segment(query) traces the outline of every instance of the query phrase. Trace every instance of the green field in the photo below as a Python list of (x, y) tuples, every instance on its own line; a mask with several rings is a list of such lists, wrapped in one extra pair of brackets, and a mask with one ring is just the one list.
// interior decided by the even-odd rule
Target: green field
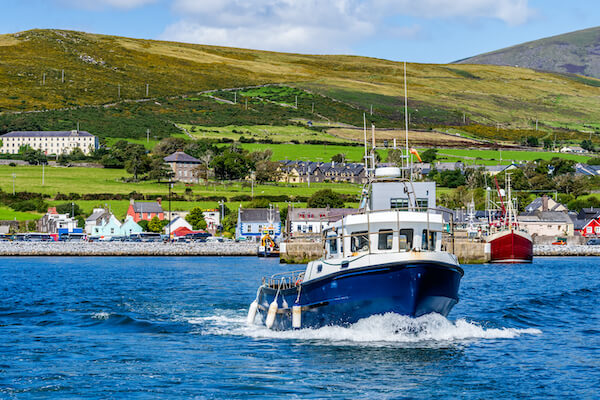
[(509, 164), (514, 161), (516, 162), (523, 161), (533, 161), (538, 159), (547, 160), (557, 157), (584, 163), (592, 157), (585, 155), (581, 155), (566, 153), (560, 153), (545, 151), (511, 151), (456, 149), (439, 149), (438, 154), (438, 159), (443, 157), (447, 159), (440, 161), (462, 161), (469, 164), (476, 163), (474, 164), (498, 165), (501, 158), (503, 164)]
[(295, 140), (302, 142), (309, 140), (322, 140), (345, 143), (350, 141), (322, 132), (312, 130), (302, 126), (293, 125), (283, 126), (259, 125), (237, 126), (226, 126), (222, 127), (210, 126), (184, 125), (180, 125), (186, 128), (195, 138), (202, 139), (207, 138), (212, 139), (229, 138), (238, 141), (242, 136), (247, 139), (262, 140), (268, 139), (277, 142), (288, 142)]
[(0, 206), (0, 220), (14, 220), (19, 221), (32, 220), (36, 220), (42, 217), (40, 214), (27, 212), (18, 212), (11, 209), (7, 207)]
[[(41, 193), (50, 195), (76, 193), (82, 194), (88, 193), (128, 194), (133, 191), (144, 194), (161, 195), (166, 199), (168, 195), (168, 185), (154, 182), (122, 182), (121, 178), (130, 176), (125, 170), (113, 169), (70, 167), (45, 167), (44, 185), (42, 185), (42, 166), (0, 166), (0, 189), (8, 193), (12, 193), (12, 173), (16, 173), (15, 186), (15, 192), (25, 191)], [(341, 193), (352, 194), (360, 194), (360, 185), (337, 183), (312, 183), (309, 188), (307, 184), (254, 184), (254, 196), (267, 195), (277, 195), (286, 194), (292, 196), (309, 196), (318, 190), (325, 188), (333, 189)], [(194, 195), (209, 196), (223, 196), (227, 198), (238, 195), (250, 195), (252, 191), (250, 182), (211, 182), (208, 186), (195, 184), (189, 187)], [(187, 187), (182, 183), (177, 183), (172, 190), (176, 193), (183, 194)]]
[[(251, 143), (240, 144), (242, 148), (252, 151), (269, 149), (273, 151), (272, 160), (278, 161), (283, 160), (300, 160), (322, 162), (331, 162), (331, 157), (339, 153), (345, 154), (347, 162), (363, 162), (364, 152), (364, 148), (359, 146), (323, 145), (297, 144), (273, 144)], [(381, 151), (381, 155), (384, 156), (385, 152)]]

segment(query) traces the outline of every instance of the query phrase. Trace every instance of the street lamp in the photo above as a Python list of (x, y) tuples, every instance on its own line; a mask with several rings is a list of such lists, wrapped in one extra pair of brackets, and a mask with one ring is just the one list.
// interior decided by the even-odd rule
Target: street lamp
[(176, 181), (172, 181), (170, 180), (166, 182), (162, 182), (169, 185), (169, 191), (168, 202), (169, 206), (168, 217), (168, 232), (169, 242), (171, 242), (171, 228), (172, 230), (171, 223), (171, 197), (173, 185), (174, 183), (175, 185)]

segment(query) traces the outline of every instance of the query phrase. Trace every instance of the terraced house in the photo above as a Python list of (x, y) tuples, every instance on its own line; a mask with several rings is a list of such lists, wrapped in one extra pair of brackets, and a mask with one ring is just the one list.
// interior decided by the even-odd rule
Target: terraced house
[(0, 152), (7, 154), (17, 154), (22, 146), (29, 146), (34, 149), (39, 150), (48, 155), (70, 154), (74, 149), (79, 148), (84, 154), (88, 155), (98, 148), (98, 138), (88, 132), (84, 131), (73, 130), (71, 131), (14, 131), (0, 136), (1, 143)]

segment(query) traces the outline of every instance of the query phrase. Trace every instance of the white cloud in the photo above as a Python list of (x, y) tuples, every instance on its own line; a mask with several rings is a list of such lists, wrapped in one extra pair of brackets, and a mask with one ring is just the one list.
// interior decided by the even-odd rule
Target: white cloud
[(463, 19), (468, 20), (491, 19), (499, 20), (509, 25), (523, 24), (532, 17), (533, 11), (528, 4), (528, 0), (320, 0), (172, 0), (172, 11), (181, 18), (166, 28), (160, 38), (169, 40), (280, 51), (337, 53), (346, 52), (358, 41), (369, 40), (381, 33), (403, 39), (411, 39), (429, 36), (419, 24), (396, 25), (389, 22), (398, 17), (413, 17), (429, 19)]
[(93, 10), (97, 10), (107, 8), (127, 9), (131, 9), (143, 6), (154, 3), (158, 0), (60, 0), (65, 4), (76, 7), (81, 8)]

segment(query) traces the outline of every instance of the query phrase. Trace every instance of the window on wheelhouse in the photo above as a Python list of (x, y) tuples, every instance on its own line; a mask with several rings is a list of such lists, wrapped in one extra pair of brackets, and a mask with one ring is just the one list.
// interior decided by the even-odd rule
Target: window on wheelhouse
[(422, 211), (426, 211), (428, 208), (428, 199), (426, 198), (417, 198), (416, 201), (417, 209)]
[(413, 245), (413, 240), (414, 230), (412, 229), (401, 229), (399, 232), (399, 249), (401, 250), (405, 250), (407, 251), (412, 249)]
[(337, 242), (337, 238), (333, 237), (328, 239), (327, 240), (329, 248), (329, 253), (330, 255), (337, 254), (338, 250)]
[(392, 249), (393, 241), (393, 230), (388, 229), (384, 229), (379, 231), (378, 242), (378, 250), (390, 250)]
[(409, 210), (409, 202), (408, 198), (393, 198), (391, 199), (390, 200), (390, 208), (393, 209), (399, 209), (405, 211)]
[(369, 250), (369, 240), (367, 231), (358, 231), (352, 233), (351, 242), (351, 252), (361, 252)]
[(434, 251), (436, 248), (436, 232), (431, 231), (423, 230), (422, 235), (422, 244), (421, 246), (423, 250), (430, 250)]

